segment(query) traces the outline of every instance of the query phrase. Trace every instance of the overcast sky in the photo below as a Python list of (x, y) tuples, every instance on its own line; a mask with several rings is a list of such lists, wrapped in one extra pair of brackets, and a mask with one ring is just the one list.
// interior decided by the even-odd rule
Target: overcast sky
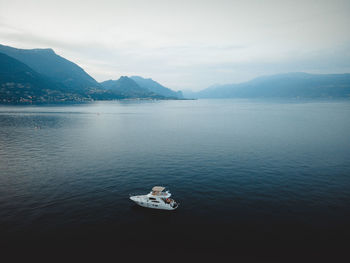
[(300, 71), (315, 73), (339, 73), (350, 72), (350, 0), (310, 1), (287, 1), (279, 0), (275, 1), (195, 0), (62, 0), (58, 1), (44, 0), (0, 0), (0, 43), (20, 48), (53, 48), (56, 53), (78, 64), (97, 80), (117, 79), (122, 75), (138, 75), (151, 78), (175, 90), (185, 89), (200, 90), (214, 84), (234, 83), (245, 81), (260, 75)]

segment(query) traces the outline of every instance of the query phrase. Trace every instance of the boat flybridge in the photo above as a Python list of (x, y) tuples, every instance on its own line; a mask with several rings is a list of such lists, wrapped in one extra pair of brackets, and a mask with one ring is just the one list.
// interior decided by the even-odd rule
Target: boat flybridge
[(146, 195), (140, 195), (130, 196), (130, 199), (133, 201), (137, 204), (143, 207), (150, 208), (168, 210), (175, 210), (178, 206), (179, 204), (172, 199), (170, 198), (171, 194), (169, 191), (164, 191), (166, 187), (158, 186), (154, 186), (151, 192)]

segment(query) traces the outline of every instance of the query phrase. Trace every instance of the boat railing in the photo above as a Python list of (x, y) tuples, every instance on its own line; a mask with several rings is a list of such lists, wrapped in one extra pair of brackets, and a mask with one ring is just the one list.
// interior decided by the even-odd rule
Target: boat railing
[(140, 193), (134, 192), (136, 193), (129, 193), (129, 197), (134, 196), (139, 196), (146, 195), (144, 193)]
[[(172, 196), (170, 195), (172, 194), (168, 191), (164, 192), (156, 192), (152, 191), (149, 193), (153, 196), (158, 197), (164, 197), (164, 198)], [(147, 195), (147, 193), (141, 192), (143, 193), (139, 192), (132, 192), (134, 193), (129, 193), (130, 198), (132, 196), (140, 196)]]

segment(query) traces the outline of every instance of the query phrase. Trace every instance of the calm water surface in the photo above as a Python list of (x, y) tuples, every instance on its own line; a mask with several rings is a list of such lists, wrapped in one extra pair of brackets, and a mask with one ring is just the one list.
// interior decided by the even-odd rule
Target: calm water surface
[[(350, 216), (350, 101), (308, 101), (292, 100), (288, 101), (238, 100), (198, 100), (194, 101), (141, 101), (101, 102), (79, 105), (51, 106), (0, 106), (0, 231), (12, 234), (35, 230), (46, 233), (92, 225), (99, 229), (108, 229), (118, 224), (157, 226), (159, 224), (170, 226), (195, 224), (245, 226), (261, 229), (270, 229), (276, 225), (286, 226), (295, 225), (313, 229), (321, 233), (335, 226), (349, 227)], [(176, 212), (153, 211), (137, 207), (128, 199), (129, 193), (140, 192), (146, 193), (155, 185), (167, 185), (180, 206)]]

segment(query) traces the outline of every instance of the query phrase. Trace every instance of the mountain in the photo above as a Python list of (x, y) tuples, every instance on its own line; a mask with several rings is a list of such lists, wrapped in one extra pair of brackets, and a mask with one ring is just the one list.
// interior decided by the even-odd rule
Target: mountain
[(168, 98), (175, 98), (179, 99), (183, 98), (182, 92), (180, 91), (176, 92), (168, 88), (167, 88), (155, 81), (150, 78), (146, 79), (139, 76), (131, 76), (130, 78), (136, 82), (140, 87), (148, 89), (150, 91)]
[[(59, 85), (53, 82), (49, 79), (36, 72), (32, 69), (23, 63), (17, 60), (2, 53), (0, 53), (0, 102), (22, 102), (37, 101), (44, 97), (49, 100), (49, 97), (61, 93)], [(47, 92), (47, 87), (51, 87), (51, 92)]]
[(21, 49), (0, 45), (1, 61), (0, 59), (1, 77), (0, 81), (1, 89), (1, 102), (50, 102), (73, 101), (105, 100), (135, 98), (170, 99), (182, 98), (182, 93), (173, 91), (150, 79), (145, 79), (134, 76), (135, 80), (127, 77), (122, 77), (118, 80), (114, 80), (106, 81), (100, 84), (90, 76), (80, 67), (74, 63), (58, 55), (51, 49)]
[(71, 101), (110, 100), (119, 98), (116, 94), (104, 89), (90, 76), (79, 66), (68, 60), (55, 54), (52, 49), (19, 49), (7, 46), (0, 45), (1, 61), (0, 59), (1, 77), (0, 81), (1, 89), (1, 102), (22, 102), (39, 103)]
[(194, 94), (195, 98), (240, 98), (285, 97), (291, 98), (295, 97), (316, 98), (345, 97), (350, 97), (350, 74), (319, 74), (297, 73), (290, 73), (286, 74), (281, 74), (270, 76), (263, 76), (244, 83), (236, 84), (216, 85), (201, 91)]
[(25, 64), (13, 58), (2, 53), (0, 53), (0, 103), (54, 103), (59, 102), (74, 101), (76, 102), (89, 101), (93, 99), (112, 99), (116, 98), (116, 95), (108, 91), (101, 89), (91, 89), (83, 93), (78, 93), (73, 90), (69, 91), (66, 87), (59, 83), (53, 81), (49, 78), (35, 71)]
[(117, 80), (111, 80), (105, 81), (100, 83), (102, 87), (109, 90), (121, 98), (164, 98), (164, 97), (138, 85), (134, 80), (126, 76), (122, 76)]
[(95, 80), (80, 67), (74, 63), (58, 55), (51, 49), (19, 49), (3, 45), (0, 45), (0, 52), (5, 54), (20, 61), (28, 66), (38, 73), (43, 75), (55, 82), (60, 83), (62, 87), (66, 87), (69, 91), (84, 92), (88, 89), (93, 88), (99, 88), (100, 86), (96, 80)]

